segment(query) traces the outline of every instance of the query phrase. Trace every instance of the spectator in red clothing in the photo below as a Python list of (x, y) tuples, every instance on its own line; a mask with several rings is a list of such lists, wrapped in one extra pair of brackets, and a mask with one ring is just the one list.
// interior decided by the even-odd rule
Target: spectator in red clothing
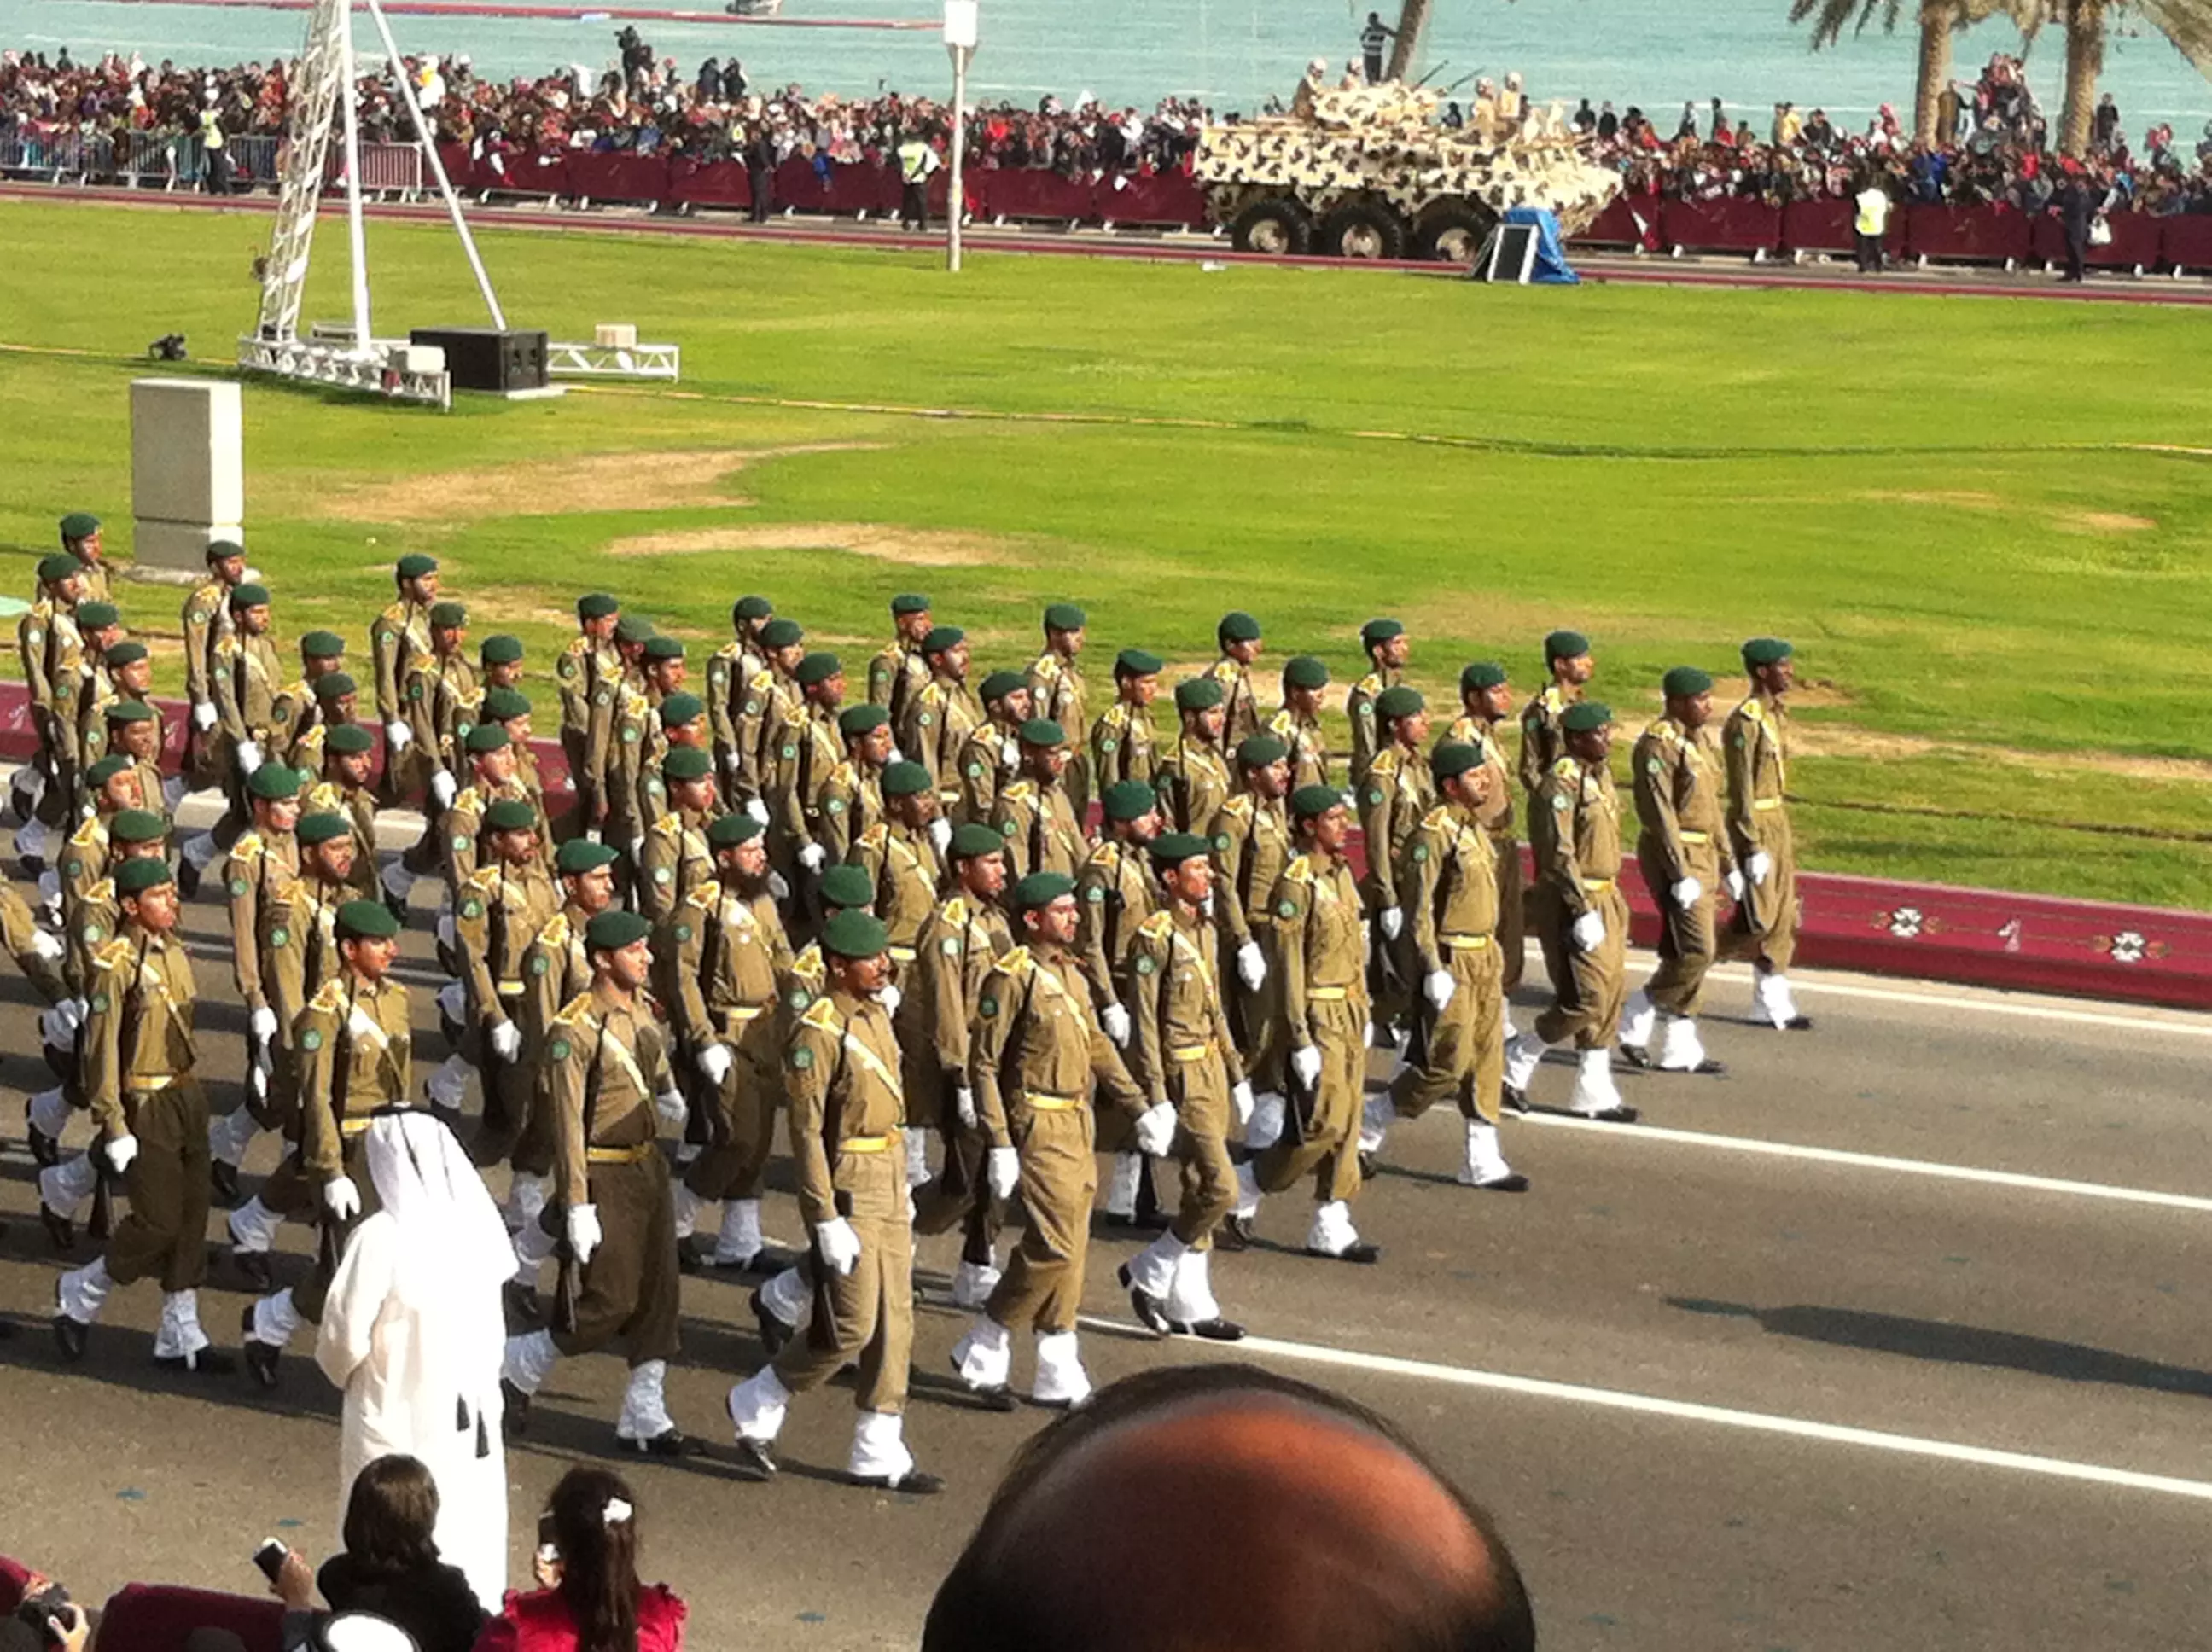
[(687, 1608), (665, 1585), (641, 1586), (636, 1570), (640, 1545), (635, 1494), (621, 1478), (609, 1471), (581, 1466), (568, 1470), (550, 1495), (535, 1570), (542, 1588), (531, 1593), (509, 1592), (502, 1613), (485, 1625), (474, 1652), (682, 1652)]

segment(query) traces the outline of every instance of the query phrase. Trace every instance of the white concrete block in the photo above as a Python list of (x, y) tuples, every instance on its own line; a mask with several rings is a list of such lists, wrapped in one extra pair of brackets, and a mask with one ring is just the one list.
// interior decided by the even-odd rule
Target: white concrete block
[(243, 518), (242, 404), (240, 385), (234, 381), (146, 379), (131, 382), (133, 515), (138, 519), (207, 525), (238, 523)]
[(604, 348), (633, 349), (637, 344), (637, 329), (634, 324), (602, 324), (595, 326), (595, 344)]

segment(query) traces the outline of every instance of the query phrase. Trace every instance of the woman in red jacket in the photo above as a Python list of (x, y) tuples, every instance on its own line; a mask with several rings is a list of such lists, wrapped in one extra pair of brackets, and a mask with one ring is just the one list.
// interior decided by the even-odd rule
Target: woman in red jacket
[(634, 1495), (623, 1479), (606, 1470), (580, 1467), (568, 1471), (549, 1498), (546, 1523), (551, 1530), (538, 1552), (536, 1571), (543, 1588), (529, 1594), (508, 1592), (501, 1614), (489, 1622), (476, 1643), (476, 1652), (682, 1652), (687, 1608), (665, 1585), (641, 1586), (636, 1571), (639, 1540)]

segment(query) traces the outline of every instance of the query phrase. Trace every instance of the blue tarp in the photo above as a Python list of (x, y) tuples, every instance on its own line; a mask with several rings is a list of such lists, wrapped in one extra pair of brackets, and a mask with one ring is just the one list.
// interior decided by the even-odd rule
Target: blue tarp
[(1504, 217), (1504, 223), (1534, 227), (1538, 232), (1538, 245), (1529, 278), (1534, 284), (1578, 284), (1579, 278), (1565, 261), (1559, 224), (1555, 215), (1549, 210), (1523, 207), (1510, 209)]

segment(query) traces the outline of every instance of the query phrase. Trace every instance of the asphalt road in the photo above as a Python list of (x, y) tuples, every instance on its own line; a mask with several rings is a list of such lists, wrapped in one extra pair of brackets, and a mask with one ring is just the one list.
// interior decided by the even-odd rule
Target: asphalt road
[[(2198, 1643), (2211, 1581), (2201, 1535), (2212, 1479), (2204, 1262), (2212, 1170), (2199, 1120), (2211, 1018), (1838, 976), (1799, 981), (1814, 1033), (1784, 1036), (1741, 1023), (1748, 989), (1724, 971), (1705, 1035), (1725, 1078), (1620, 1078), (1653, 1128), (1510, 1121), (1506, 1149), (1535, 1185), (1526, 1197), (1474, 1194), (1455, 1186), (1456, 1121), (1442, 1113), (1396, 1131), (1357, 1215), (1388, 1254), (1371, 1270), (1304, 1259), (1304, 1201), (1279, 1198), (1261, 1217), (1270, 1246), (1217, 1264), (1219, 1295), (1255, 1331), (1245, 1355), (1339, 1387), (1400, 1419), (1495, 1512), (1531, 1580), (1545, 1646), (1556, 1649), (2166, 1648)], [(336, 1396), (295, 1344), (281, 1391), (158, 1374), (149, 1359), (157, 1291), (120, 1289), (82, 1366), (62, 1367), (46, 1329), (54, 1274), (15, 1097), (44, 1084), (25, 983), (1, 977), (0, 1319), (0, 1406), (9, 1444), (1, 1546), (95, 1600), (134, 1577), (258, 1591), (250, 1553), (271, 1532), (318, 1557), (335, 1547)], [(836, 1387), (795, 1406), (773, 1485), (731, 1480), (720, 1394), (760, 1357), (740, 1285), (690, 1280), (672, 1411), (717, 1449), (696, 1463), (633, 1465), (648, 1569), (690, 1600), (695, 1648), (910, 1646), (931, 1593), (1014, 1446), (1044, 1418), (975, 1412), (942, 1374), (964, 1317), (944, 1304), (953, 1242), (925, 1242), (910, 1443), (951, 1485), (935, 1500), (872, 1497), (837, 1484), (851, 1428), (849, 1391)], [(601, 1355), (557, 1369), (509, 1466), (517, 1577), (540, 1498), (568, 1461), (611, 1453), (622, 1368)], [(1103, 1237), (1093, 1248), (1085, 1357), (1097, 1380), (1218, 1350), (1139, 1338), (1111, 1276), (1130, 1245)], [(243, 1034), (217, 908), (190, 908), (217, 1105), (235, 1091)], [(202, 1314), (220, 1344), (234, 1346), (243, 1282), (218, 1258)], [(417, 993), (418, 1061), (442, 1054), (428, 990)], [(1556, 1063), (1538, 1076), (1535, 1101), (1564, 1102), (1571, 1072)], [(793, 1206), (771, 1200), (770, 1232), (796, 1238)], [(416, 912), (410, 955), (427, 959), (428, 910)], [(287, 1236), (303, 1269), (308, 1234)]]

